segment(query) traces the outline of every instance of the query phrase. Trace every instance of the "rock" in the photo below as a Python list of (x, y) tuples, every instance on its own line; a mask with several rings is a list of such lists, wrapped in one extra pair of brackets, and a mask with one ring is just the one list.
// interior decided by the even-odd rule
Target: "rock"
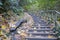
[(26, 26), (32, 27), (32, 26), (34, 23), (34, 21), (31, 15), (30, 15), (26, 12), (24, 12), (24, 17), (23, 18), (28, 21), (27, 22), (26, 24), (25, 22)]

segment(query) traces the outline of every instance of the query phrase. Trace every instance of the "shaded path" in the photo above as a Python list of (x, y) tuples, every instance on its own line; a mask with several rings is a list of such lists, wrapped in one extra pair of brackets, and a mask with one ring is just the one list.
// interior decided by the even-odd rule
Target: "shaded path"
[(57, 40), (56, 36), (55, 38), (55, 33), (53, 33), (52, 29), (47, 25), (47, 21), (46, 23), (42, 18), (37, 16), (33, 14), (30, 14), (32, 17), (35, 23), (33, 27), (30, 29), (29, 28), (27, 34), (28, 32), (29, 36), (25, 38), (28, 40)]

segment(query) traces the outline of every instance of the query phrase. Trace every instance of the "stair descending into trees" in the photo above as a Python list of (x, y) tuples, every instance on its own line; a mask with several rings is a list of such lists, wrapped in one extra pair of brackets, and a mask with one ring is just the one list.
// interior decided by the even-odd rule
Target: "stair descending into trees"
[(26, 37), (26, 40), (57, 40), (57, 37), (55, 37), (55, 33), (53, 31), (49, 26), (50, 25), (46, 25), (48, 24), (43, 20), (35, 15), (36, 16), (32, 15), (31, 15), (33, 18), (35, 22), (35, 24), (29, 29), (28, 30), (26, 33), (29, 35)]

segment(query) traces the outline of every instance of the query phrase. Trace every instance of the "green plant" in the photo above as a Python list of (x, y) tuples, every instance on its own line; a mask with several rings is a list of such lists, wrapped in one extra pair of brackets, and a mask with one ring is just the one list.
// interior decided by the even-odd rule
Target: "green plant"
[(60, 21), (60, 18), (56, 19), (59, 21)]

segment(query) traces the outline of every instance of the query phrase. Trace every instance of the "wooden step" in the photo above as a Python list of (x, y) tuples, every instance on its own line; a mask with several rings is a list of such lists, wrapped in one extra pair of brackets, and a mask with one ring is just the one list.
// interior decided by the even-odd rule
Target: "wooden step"
[(32, 34), (42, 34), (40, 35), (46, 34), (44, 35), (49, 34), (54, 34), (55, 35), (57, 33), (52, 33), (46, 32), (48, 33), (42, 32), (43, 33), (39, 32), (27, 32), (25, 33)]
[(27, 37), (24, 39), (29, 40), (57, 40), (57, 38), (55, 37), (50, 38), (46, 37)]
[(48, 26), (32, 26), (32, 29), (34, 27), (45, 28), (52, 28)]
[(37, 36), (46, 36), (50, 35), (51, 36), (55, 36), (55, 33), (47, 33), (35, 32), (27, 32), (28, 35)]
[(31, 28), (42, 29), (52, 29), (49, 27), (31, 27)]
[(27, 30), (31, 31), (53, 31), (50, 29), (36, 29), (35, 29), (32, 28)]

